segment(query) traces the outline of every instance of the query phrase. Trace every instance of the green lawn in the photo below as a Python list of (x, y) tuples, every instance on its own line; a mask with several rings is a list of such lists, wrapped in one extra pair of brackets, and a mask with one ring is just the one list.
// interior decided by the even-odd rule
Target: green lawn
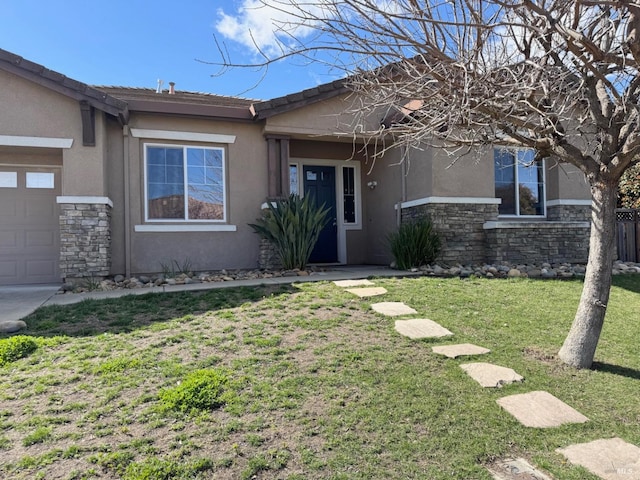
[[(299, 284), (291, 286), (215, 290), (205, 293), (155, 294), (41, 309), (25, 320), (39, 347), (28, 356), (0, 367), (0, 478), (23, 479), (200, 479), (491, 479), (483, 465), (503, 456), (523, 456), (558, 480), (595, 478), (580, 468), (569, 465), (554, 449), (571, 444), (616, 436), (640, 446), (640, 417), (639, 386), (640, 276), (616, 277), (594, 370), (578, 371), (564, 367), (554, 358), (572, 321), (582, 287), (580, 281), (554, 281), (414, 278), (374, 280), (390, 292), (372, 301), (403, 301), (455, 333), (453, 338), (437, 341), (412, 341), (394, 332), (394, 320), (371, 312), (369, 300), (361, 300), (330, 283)], [(545, 389), (590, 418), (590, 422), (550, 429), (525, 428), (496, 404), (498, 397)], [(448, 359), (431, 353), (431, 345), (469, 342), (493, 350), (480, 360), (514, 368), (526, 381), (499, 389), (482, 389), (457, 366), (469, 359)], [(193, 388), (204, 378), (217, 402), (204, 405)]]

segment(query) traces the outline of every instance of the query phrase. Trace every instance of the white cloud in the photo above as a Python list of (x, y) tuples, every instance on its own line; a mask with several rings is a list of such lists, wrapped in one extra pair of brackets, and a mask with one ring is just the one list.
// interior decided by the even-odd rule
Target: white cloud
[(307, 3), (300, 3), (296, 0), (272, 0), (267, 5), (259, 0), (242, 0), (234, 13), (227, 13), (222, 8), (218, 10), (218, 20), (214, 26), (219, 34), (228, 39), (239, 43), (250, 49), (252, 53), (262, 52), (268, 55), (277, 55), (282, 53), (282, 49), (306, 38), (315, 31), (314, 26), (320, 18), (326, 18), (331, 1), (323, 0)]

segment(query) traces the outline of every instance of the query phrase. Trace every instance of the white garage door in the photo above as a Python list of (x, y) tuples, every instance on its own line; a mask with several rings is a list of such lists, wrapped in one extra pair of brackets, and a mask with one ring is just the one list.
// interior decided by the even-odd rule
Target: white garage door
[(51, 283), (60, 282), (59, 263), (60, 250), (59, 243), (59, 208), (56, 202), (56, 196), (60, 195), (60, 169), (0, 166), (0, 285)]

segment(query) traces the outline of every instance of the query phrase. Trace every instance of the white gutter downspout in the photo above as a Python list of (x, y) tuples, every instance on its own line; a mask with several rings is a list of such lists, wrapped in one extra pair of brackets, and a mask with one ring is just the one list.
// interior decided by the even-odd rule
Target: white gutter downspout
[(401, 198), (398, 204), (396, 209), (396, 213), (397, 227), (401, 227), (402, 216), (402, 203), (406, 201), (407, 195), (407, 191), (406, 178), (408, 173), (408, 169), (407, 165), (409, 160), (408, 158), (409, 152), (409, 147), (405, 145), (400, 148), (403, 150), (401, 163)]

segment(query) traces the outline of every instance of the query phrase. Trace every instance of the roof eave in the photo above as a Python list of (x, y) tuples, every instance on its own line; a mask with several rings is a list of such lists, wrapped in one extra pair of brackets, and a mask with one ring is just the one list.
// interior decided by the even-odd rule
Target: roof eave
[(251, 121), (254, 119), (249, 107), (238, 107), (211, 105), (204, 105), (188, 103), (171, 103), (163, 101), (143, 100), (138, 100), (132, 99), (127, 101), (130, 112), (196, 116), (211, 118)]

